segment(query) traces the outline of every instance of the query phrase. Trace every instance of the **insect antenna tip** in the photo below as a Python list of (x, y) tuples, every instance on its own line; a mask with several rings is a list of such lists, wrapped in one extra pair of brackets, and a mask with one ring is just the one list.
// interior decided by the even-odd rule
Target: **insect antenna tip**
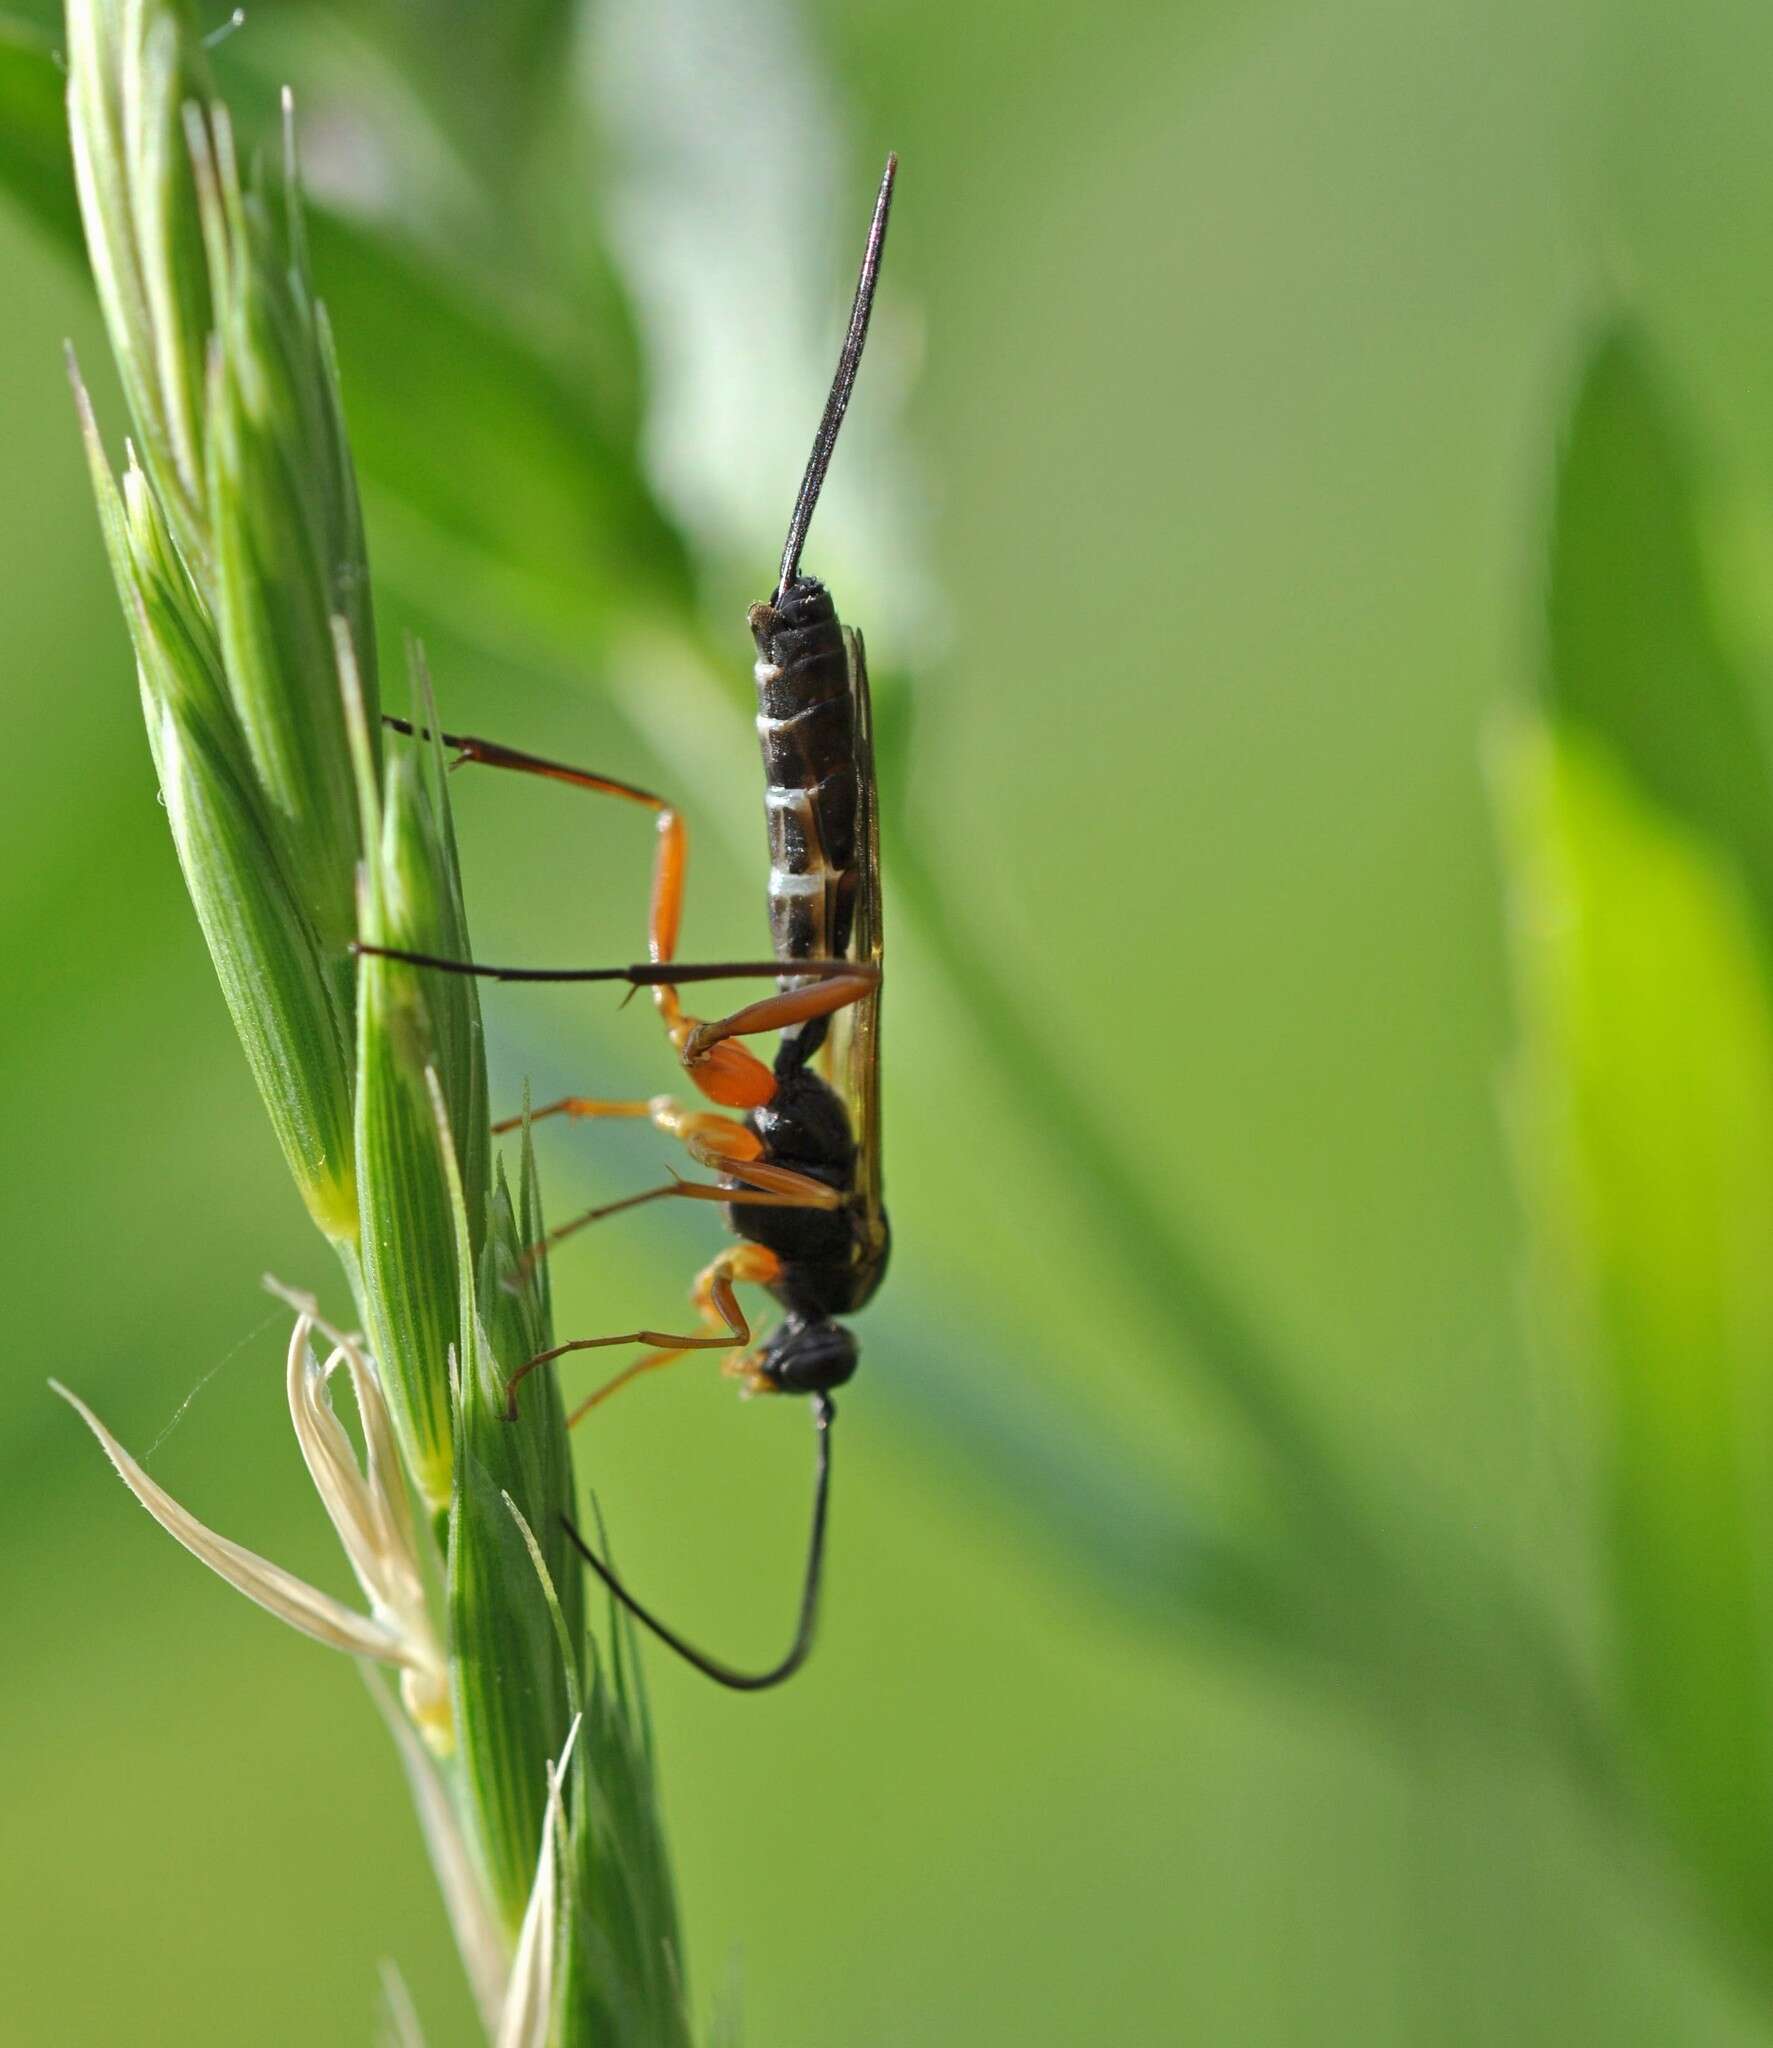
[(881, 262), (898, 164), (897, 152), (889, 153), (876, 198), (844, 343), (790, 520), (774, 596), (777, 602), (798, 574), (801, 554), (855, 380), (866, 339)]

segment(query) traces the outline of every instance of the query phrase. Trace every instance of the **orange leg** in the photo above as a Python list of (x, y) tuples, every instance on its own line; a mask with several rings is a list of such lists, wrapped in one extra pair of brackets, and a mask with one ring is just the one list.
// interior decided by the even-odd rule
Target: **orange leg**
[[(686, 830), (679, 812), (664, 798), (631, 784), (470, 735), (439, 733), (439, 740), (456, 754), (456, 765), (482, 764), (540, 776), (594, 792), (612, 795), (652, 810), (656, 814), (659, 842), (655, 857), (649, 917), (649, 957), (656, 962), (670, 960), (675, 950), (680, 919), (687, 854)], [(408, 736), (425, 737), (410, 722), (389, 716), (383, 722)]]
[[(653, 1101), (648, 1099), (630, 1100), (603, 1100), (575, 1097), (566, 1097), (528, 1112), (527, 1120), (532, 1123), (560, 1115), (575, 1119), (588, 1118), (642, 1118), (652, 1115)], [(492, 1135), (503, 1135), (522, 1128), (527, 1118), (520, 1114), (494, 1123), (491, 1127)]]
[[(654, 861), (648, 921), (648, 960), (658, 965), (672, 961), (679, 933), (687, 867), (687, 832), (680, 814), (665, 798), (630, 784), (474, 736), (440, 733), (438, 738), (457, 755), (456, 765), (482, 764), (539, 776), (598, 793), (612, 795), (652, 810), (657, 818), (658, 842)], [(675, 1044), (685, 1024), (674, 985), (662, 981), (653, 985), (653, 999)], [(417, 737), (415, 728), (407, 721), (389, 717), (385, 722), (397, 730)]]
[(593, 1208), (556, 1227), (524, 1254), (526, 1264), (588, 1225), (614, 1214), (661, 1199), (682, 1198), (740, 1205), (834, 1209), (842, 1205), (843, 1195), (819, 1179), (761, 1159), (762, 1143), (744, 1124), (706, 1112), (685, 1110), (666, 1096), (643, 1101), (600, 1102), (585, 1098), (565, 1098), (540, 1113), (562, 1113), (576, 1118), (597, 1116), (648, 1117), (655, 1127), (683, 1143), (697, 1163), (737, 1180), (738, 1187), (697, 1183), (678, 1179)]
[[(687, 1075), (707, 1098), (726, 1108), (755, 1108), (771, 1101), (776, 1083), (769, 1066), (732, 1040), (830, 1014), (870, 993), (879, 981), (877, 968), (840, 962), (796, 962), (792, 971), (821, 977), (808, 985), (749, 1005), (707, 1023), (683, 1012), (675, 982), (647, 977), (658, 1012)], [(687, 834), (681, 815), (666, 799), (633, 785), (472, 736), (441, 733), (440, 740), (457, 754), (457, 765), (476, 763), (532, 774), (639, 804), (656, 813), (658, 833), (648, 923), (648, 960), (657, 968), (673, 962), (680, 927), (687, 866)], [(473, 964), (426, 958), (420, 964), (527, 979), (592, 979), (598, 976), (474, 969)], [(408, 721), (390, 717), (384, 722), (409, 736), (417, 731)], [(637, 1112), (612, 1109), (599, 1113), (620, 1114)], [(772, 965), (742, 971), (771, 971)]]
[(740, 1243), (723, 1250), (698, 1277), (692, 1297), (703, 1321), (703, 1334), (679, 1335), (646, 1330), (560, 1344), (528, 1361), (507, 1383), (507, 1420), (516, 1418), (515, 1392), (522, 1379), (539, 1366), (571, 1352), (637, 1343), (656, 1347), (583, 1400), (567, 1419), (569, 1428), (621, 1386), (695, 1351), (747, 1346), (752, 1331), (734, 1290), (737, 1284), (770, 1284), (782, 1270), (776, 1254), (756, 1244)]
[(832, 975), (806, 987), (789, 990), (760, 1000), (716, 1020), (695, 1023), (678, 1050), (693, 1078), (696, 1064), (725, 1041), (827, 1016), (871, 994), (878, 985), (878, 971), (858, 967), (846, 973)]

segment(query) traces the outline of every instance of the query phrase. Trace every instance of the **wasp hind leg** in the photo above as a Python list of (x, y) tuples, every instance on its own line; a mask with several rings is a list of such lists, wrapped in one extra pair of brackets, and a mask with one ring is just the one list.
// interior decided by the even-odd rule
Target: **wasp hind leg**
[[(765, 1064), (729, 1041), (831, 1014), (871, 992), (878, 982), (878, 969), (843, 960), (782, 961), (681, 964), (675, 961), (687, 875), (687, 833), (680, 813), (667, 799), (637, 786), (477, 737), (439, 732), (438, 738), (456, 754), (455, 766), (478, 764), (509, 769), (622, 799), (655, 812), (658, 834), (648, 920), (648, 962), (618, 968), (557, 970), (505, 967), (359, 943), (354, 950), (437, 970), (515, 982), (622, 982), (651, 988), (656, 1007), (681, 1064), (700, 1092), (724, 1108), (756, 1108), (771, 1099), (775, 1079)], [(785, 970), (809, 983), (705, 1022), (685, 1013), (679, 1001), (676, 985), (700, 980), (781, 975)], [(384, 721), (393, 729), (413, 737), (430, 737), (407, 721), (390, 717)]]

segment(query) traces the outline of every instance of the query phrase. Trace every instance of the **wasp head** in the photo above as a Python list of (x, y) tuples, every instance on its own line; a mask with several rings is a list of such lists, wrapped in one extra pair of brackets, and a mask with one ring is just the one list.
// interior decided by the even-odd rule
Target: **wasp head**
[(859, 1342), (845, 1326), (824, 1318), (811, 1321), (789, 1320), (778, 1327), (766, 1341), (758, 1360), (758, 1369), (777, 1391), (787, 1393), (822, 1394), (850, 1380), (859, 1361)]

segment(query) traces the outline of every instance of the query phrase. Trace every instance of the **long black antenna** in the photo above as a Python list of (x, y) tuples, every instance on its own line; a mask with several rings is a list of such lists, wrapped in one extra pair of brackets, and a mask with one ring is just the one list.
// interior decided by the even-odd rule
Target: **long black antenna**
[(775, 597), (779, 599), (798, 572), (801, 553), (858, 370), (868, 328), (884, 243), (897, 168), (897, 154), (889, 154), (877, 195), (848, 328), (833, 381), (794, 506), (783, 553)]
[(593, 1552), (570, 1519), (562, 1516), (563, 1528), (582, 1556), (616, 1599), (655, 1636), (707, 1677), (735, 1691), (752, 1692), (768, 1689), (788, 1679), (804, 1664), (813, 1646), (821, 1586), (831, 1459), (831, 1429), (836, 1409), (827, 1395), (816, 1395), (812, 1404), (818, 1438), (818, 1460), (809, 1548), (796, 1635), (787, 1655), (777, 1664), (760, 1673), (745, 1673), (699, 1650), (659, 1620), (626, 1589), (610, 1567)]

